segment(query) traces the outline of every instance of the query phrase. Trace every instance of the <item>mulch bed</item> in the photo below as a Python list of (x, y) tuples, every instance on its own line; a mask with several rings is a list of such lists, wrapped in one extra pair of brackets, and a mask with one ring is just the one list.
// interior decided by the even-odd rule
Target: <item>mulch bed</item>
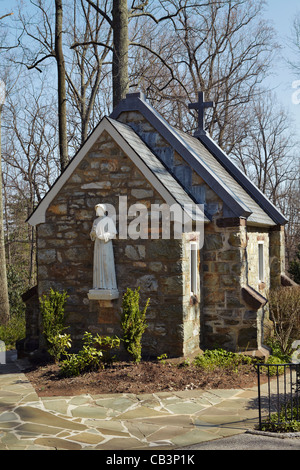
[(253, 366), (245, 365), (239, 366), (238, 372), (227, 369), (216, 369), (210, 372), (191, 365), (183, 365), (171, 363), (162, 364), (156, 361), (143, 361), (138, 364), (127, 362), (118, 362), (98, 371), (86, 373), (78, 377), (62, 378), (58, 364), (47, 364), (30, 368), (25, 373), (39, 396), (47, 397), (54, 396), (72, 396), (82, 394), (130, 393), (134, 394), (189, 390), (228, 389), (249, 388), (257, 385), (257, 374)]

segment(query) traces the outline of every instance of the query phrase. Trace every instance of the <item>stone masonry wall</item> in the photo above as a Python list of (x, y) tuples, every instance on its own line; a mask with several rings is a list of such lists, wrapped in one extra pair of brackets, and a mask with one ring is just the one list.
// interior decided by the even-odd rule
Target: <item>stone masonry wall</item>
[[(252, 287), (264, 297), (268, 299), (270, 287), (270, 258), (269, 254), (270, 246), (270, 240), (269, 229), (253, 227), (248, 227), (248, 233), (247, 237), (248, 241), (247, 246), (248, 276), (248, 284)], [(269, 319), (269, 314), (268, 303), (265, 306), (259, 309), (257, 313), (258, 337), (259, 345), (263, 343), (265, 336), (269, 334), (271, 326)], [(264, 278), (262, 282), (259, 278), (259, 263), (258, 246), (261, 242), (263, 245)]]
[(50, 287), (62, 291), (66, 289), (69, 296), (66, 309), (66, 320), (75, 346), (79, 345), (79, 341), (85, 331), (109, 335), (121, 335), (120, 319), (122, 296), (128, 287), (133, 289), (140, 286), (141, 290), (141, 307), (150, 296), (150, 304), (147, 314), (148, 327), (143, 338), (143, 353), (150, 356), (156, 356), (165, 353), (169, 356), (179, 356), (199, 350), (199, 306), (190, 305), (189, 264), (186, 233), (181, 240), (121, 239), (117, 238), (113, 241), (118, 287), (121, 298), (111, 301), (88, 300), (87, 293), (92, 287), (93, 259), (93, 244), (89, 235), (95, 215), (94, 206), (98, 203), (112, 204), (118, 212), (119, 196), (127, 196), (128, 207), (139, 202), (148, 206), (164, 202), (143, 176), (107, 133), (103, 133), (91, 150), (85, 157), (52, 202), (46, 213), (46, 222), (38, 226), (38, 264), (39, 296), (48, 292)]
[(284, 226), (276, 226), (270, 230), (269, 236), (270, 240), (269, 249), (270, 271), (270, 287), (273, 288), (279, 287), (281, 284), (281, 275), (285, 273), (285, 237)]
[(214, 222), (205, 226), (205, 241), (201, 256), (202, 261), (200, 270), (201, 288), (201, 348), (212, 347), (217, 345), (234, 350), (258, 347), (261, 336), (260, 332), (262, 313), (252, 309), (243, 301), (241, 289), (247, 284), (247, 229), (243, 222), (235, 220), (232, 227), (227, 219), (222, 219), (226, 211), (221, 200), (196, 172), (191, 169), (183, 159), (147, 121), (139, 112), (125, 112), (120, 115), (119, 119), (131, 126), (149, 146), (152, 150), (190, 191), (198, 203), (205, 204), (205, 209), (213, 218)]
[[(264, 296), (267, 297), (270, 286), (270, 281), (269, 248), (269, 229), (261, 229), (254, 227), (248, 227), (247, 234), (247, 247), (248, 277), (248, 281), (249, 285), (255, 289)], [(263, 282), (260, 282), (259, 277), (259, 262), (258, 247), (259, 243), (263, 243), (264, 265), (264, 277)]]
[(241, 349), (257, 347), (257, 338), (256, 311), (251, 310), (242, 299), (241, 286), (246, 285), (247, 269), (246, 255), (247, 237), (247, 230), (245, 224), (238, 219), (232, 222), (232, 226), (224, 219), (220, 219), (206, 227), (203, 252), (203, 310), (205, 327), (201, 328), (204, 333), (203, 342), (204, 346), (208, 348), (221, 347), (235, 351)]

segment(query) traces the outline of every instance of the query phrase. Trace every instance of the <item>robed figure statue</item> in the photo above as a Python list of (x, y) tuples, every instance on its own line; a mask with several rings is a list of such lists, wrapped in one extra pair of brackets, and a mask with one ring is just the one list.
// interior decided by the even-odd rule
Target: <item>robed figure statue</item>
[(112, 239), (116, 238), (117, 231), (114, 223), (112, 219), (106, 215), (106, 206), (103, 204), (97, 204), (95, 207), (97, 217), (94, 221), (90, 235), (92, 241), (94, 241), (94, 252), (93, 275), (93, 289), (89, 293), (89, 298), (107, 299), (116, 298), (119, 296), (118, 295), (114, 258)]

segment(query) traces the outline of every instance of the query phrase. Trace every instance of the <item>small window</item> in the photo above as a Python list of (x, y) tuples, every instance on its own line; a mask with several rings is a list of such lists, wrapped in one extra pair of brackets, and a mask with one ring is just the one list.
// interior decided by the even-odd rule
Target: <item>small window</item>
[(198, 247), (197, 243), (192, 242), (190, 245), (190, 279), (191, 295), (197, 296), (197, 268), (198, 262), (197, 264), (198, 254)]
[(263, 243), (259, 243), (258, 246), (258, 264), (259, 278), (259, 282), (264, 282), (264, 247)]

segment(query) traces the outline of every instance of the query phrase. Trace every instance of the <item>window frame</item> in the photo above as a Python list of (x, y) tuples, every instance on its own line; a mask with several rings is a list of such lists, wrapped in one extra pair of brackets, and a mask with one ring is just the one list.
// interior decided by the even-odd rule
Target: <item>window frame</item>
[(191, 242), (190, 243), (190, 293), (193, 297), (198, 295), (198, 243), (193, 241)]
[(263, 241), (259, 241), (258, 244), (258, 281), (259, 283), (263, 283), (265, 279), (265, 270), (264, 251), (264, 243)]

